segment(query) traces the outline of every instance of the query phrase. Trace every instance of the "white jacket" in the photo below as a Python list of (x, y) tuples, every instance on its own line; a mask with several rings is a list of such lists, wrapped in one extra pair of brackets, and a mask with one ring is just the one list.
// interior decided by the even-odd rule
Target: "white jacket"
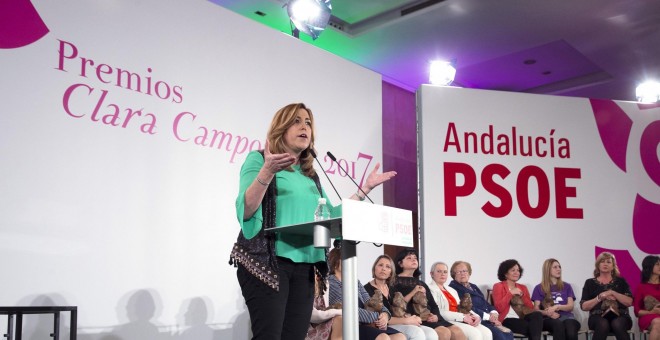
[[(427, 281), (427, 285), (429, 286), (431, 293), (437, 304), (441, 315), (445, 320), (452, 322), (463, 322), (464, 318), (464, 314), (459, 312), (454, 312), (449, 310), (449, 302), (445, 296), (436, 282), (432, 280)], [(448, 285), (443, 287), (453, 296), (457, 303), (460, 303), (460, 299), (456, 290)], [(476, 315), (472, 310), (470, 313)]]

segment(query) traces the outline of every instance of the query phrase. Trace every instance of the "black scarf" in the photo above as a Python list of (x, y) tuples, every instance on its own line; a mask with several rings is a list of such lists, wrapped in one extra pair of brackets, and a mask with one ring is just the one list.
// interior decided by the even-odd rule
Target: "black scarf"
[[(250, 239), (246, 239), (241, 229), (230, 255), (229, 264), (235, 267), (240, 264), (249, 272), (254, 276), (274, 290), (279, 291), (278, 266), (275, 251), (275, 234), (265, 230), (276, 227), (276, 199), (277, 193), (276, 176), (274, 176), (266, 191), (262, 203), (262, 210), (263, 222), (262, 227), (256, 236)], [(327, 266), (324, 262), (314, 265), (324, 279), (327, 274)], [(321, 185), (317, 174), (312, 177), (321, 195)], [(260, 151), (263, 157), (263, 151)]]

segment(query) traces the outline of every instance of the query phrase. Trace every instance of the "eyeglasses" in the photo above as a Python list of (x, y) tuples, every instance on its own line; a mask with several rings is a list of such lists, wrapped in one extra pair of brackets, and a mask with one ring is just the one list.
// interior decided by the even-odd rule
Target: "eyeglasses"
[(468, 270), (459, 270), (455, 272), (458, 274), (465, 274), (469, 273)]

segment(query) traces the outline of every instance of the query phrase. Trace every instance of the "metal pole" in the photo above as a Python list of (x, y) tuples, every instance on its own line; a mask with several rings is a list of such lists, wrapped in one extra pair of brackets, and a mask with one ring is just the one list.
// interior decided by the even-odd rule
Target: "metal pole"
[(357, 269), (356, 244), (353, 241), (341, 240), (342, 275), (342, 297), (343, 339), (348, 340), (358, 340), (358, 291), (357, 282), (358, 284)]

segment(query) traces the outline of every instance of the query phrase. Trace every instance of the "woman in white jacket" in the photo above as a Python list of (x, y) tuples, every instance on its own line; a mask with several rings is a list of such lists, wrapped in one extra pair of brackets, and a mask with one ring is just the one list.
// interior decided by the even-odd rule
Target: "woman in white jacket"
[(467, 336), (468, 340), (492, 340), (492, 334), (490, 330), (481, 324), (481, 319), (478, 314), (471, 311), (465, 314), (457, 311), (460, 299), (456, 290), (449, 286), (445, 285), (448, 277), (448, 265), (442, 262), (436, 262), (431, 267), (431, 278), (427, 283), (434, 298), (439, 308), (441, 316), (446, 320), (458, 326), (463, 332)]

